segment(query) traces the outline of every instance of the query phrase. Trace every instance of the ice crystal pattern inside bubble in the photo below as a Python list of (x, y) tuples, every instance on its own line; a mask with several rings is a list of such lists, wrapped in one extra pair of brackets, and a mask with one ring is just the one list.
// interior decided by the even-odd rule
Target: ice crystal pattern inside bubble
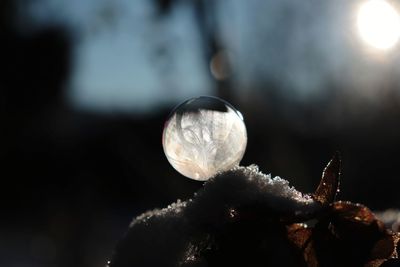
[(193, 179), (203, 181), (209, 179), (217, 173), (223, 171), (228, 170), (239, 164), (245, 151), (247, 142), (247, 137), (246, 128), (241, 113), (228, 103), (218, 98), (204, 96), (190, 99), (176, 107), (166, 122), (163, 133), (163, 146), (167, 159), (176, 170), (185, 176)]

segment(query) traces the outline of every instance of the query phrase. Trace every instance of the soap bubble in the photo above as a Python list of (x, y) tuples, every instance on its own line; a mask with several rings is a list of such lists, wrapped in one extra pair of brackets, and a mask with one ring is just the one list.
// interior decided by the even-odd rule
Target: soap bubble
[(189, 178), (201, 181), (207, 180), (219, 172), (228, 170), (239, 164), (245, 151), (247, 143), (247, 134), (245, 125), (241, 113), (224, 100), (214, 97), (203, 96), (190, 99), (177, 106), (173, 111), (165, 124), (163, 135), (163, 146), (166, 157), (173, 167), (180, 173)]

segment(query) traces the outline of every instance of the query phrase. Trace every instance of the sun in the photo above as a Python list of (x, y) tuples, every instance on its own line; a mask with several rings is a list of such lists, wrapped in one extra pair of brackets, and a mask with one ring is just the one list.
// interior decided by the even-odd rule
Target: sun
[(361, 5), (358, 11), (357, 22), (358, 30), (361, 37), (366, 43), (378, 49), (385, 50), (393, 47), (399, 39), (400, 35), (400, 18), (398, 12), (387, 2), (383, 0), (369, 0)]

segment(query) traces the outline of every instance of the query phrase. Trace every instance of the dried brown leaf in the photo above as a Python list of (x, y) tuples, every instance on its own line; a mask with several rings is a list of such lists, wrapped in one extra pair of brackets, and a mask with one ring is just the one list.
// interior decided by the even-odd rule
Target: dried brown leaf
[(382, 265), (386, 260), (384, 259), (377, 259), (370, 261), (363, 266), (365, 267), (381, 267)]
[(333, 202), (339, 190), (341, 167), (340, 155), (337, 151), (324, 170), (322, 176), (320, 183), (315, 192), (313, 196), (316, 200), (320, 202), (324, 205), (327, 205)]
[(372, 259), (386, 259), (391, 257), (395, 252), (395, 243), (394, 236), (390, 235), (388, 235), (376, 242), (371, 252), (370, 257)]
[(307, 225), (303, 224), (293, 224), (287, 227), (289, 241), (295, 245), (302, 255), (306, 265), (309, 267), (316, 267), (320, 266), (318, 262), (317, 256), (314, 247), (314, 243), (312, 239), (312, 229), (307, 227)]
[(352, 222), (358, 224), (369, 225), (376, 224), (380, 230), (384, 230), (385, 228), (382, 222), (379, 220), (377, 218), (370, 209), (363, 205), (350, 202), (346, 201), (338, 201), (332, 204), (332, 209), (335, 219), (342, 221)]
[(400, 267), (400, 259), (390, 259), (386, 261), (381, 265), (379, 266), (381, 267)]
[(304, 224), (297, 223), (295, 224), (290, 225), (287, 227), (288, 237), (289, 241), (290, 241), (298, 248), (302, 250), (306, 246), (308, 241), (310, 240), (312, 232), (313, 231)]
[(344, 202), (340, 201), (332, 204), (331, 221), (331, 231), (336, 236), (341, 248), (341, 254), (351, 250), (351, 256), (355, 262), (363, 262), (365, 267), (376, 267), (381, 266), (382, 262), (397, 255), (395, 250), (397, 241), (396, 235), (387, 230), (383, 223), (366, 206), (349, 202)]

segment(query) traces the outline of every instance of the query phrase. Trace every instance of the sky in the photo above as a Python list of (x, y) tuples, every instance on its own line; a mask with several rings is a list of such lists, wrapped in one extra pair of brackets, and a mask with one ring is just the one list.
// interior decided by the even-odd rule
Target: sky
[(38, 1), (29, 9), (39, 28), (44, 26), (48, 23), (57, 23), (68, 26), (75, 35), (73, 68), (70, 83), (69, 97), (72, 103), (79, 108), (92, 109), (98, 109), (106, 111), (148, 111), (162, 104), (179, 102), (196, 95), (212, 94), (213, 86), (207, 65), (203, 58), (200, 36), (196, 28), (192, 6), (185, 4), (177, 5), (168, 16), (156, 18), (157, 10), (151, 1), (141, 0), (132, 1), (122, 0), (112, 2), (91, 0), (85, 1), (46, 1)]
[[(175, 104), (193, 96), (215, 94), (216, 83), (211, 74), (205, 54), (205, 48), (195, 16), (195, 11), (191, 1), (176, 1), (168, 15), (158, 17), (154, 1), (141, 0), (87, 1), (36, 0), (25, 8), (37, 27), (42, 27), (50, 23), (57, 23), (67, 26), (75, 36), (73, 68), (69, 85), (69, 97), (72, 104), (79, 108), (105, 111), (144, 112), (155, 110), (161, 105)], [(327, 1), (309, 0), (305, 1), (287, 0), (274, 1), (240, 0), (216, 1), (214, 5), (216, 17), (214, 29), (229, 57), (233, 70), (230, 77), (235, 96), (240, 97), (252, 94), (264, 84), (275, 84), (289, 98), (299, 101), (308, 101), (335, 88), (341, 88), (339, 93), (373, 102), (379, 97), (379, 89), (399, 74), (399, 56), (396, 50), (382, 52), (374, 50), (362, 43), (356, 31), (356, 11), (361, 1), (349, 1), (345, 0)]]

